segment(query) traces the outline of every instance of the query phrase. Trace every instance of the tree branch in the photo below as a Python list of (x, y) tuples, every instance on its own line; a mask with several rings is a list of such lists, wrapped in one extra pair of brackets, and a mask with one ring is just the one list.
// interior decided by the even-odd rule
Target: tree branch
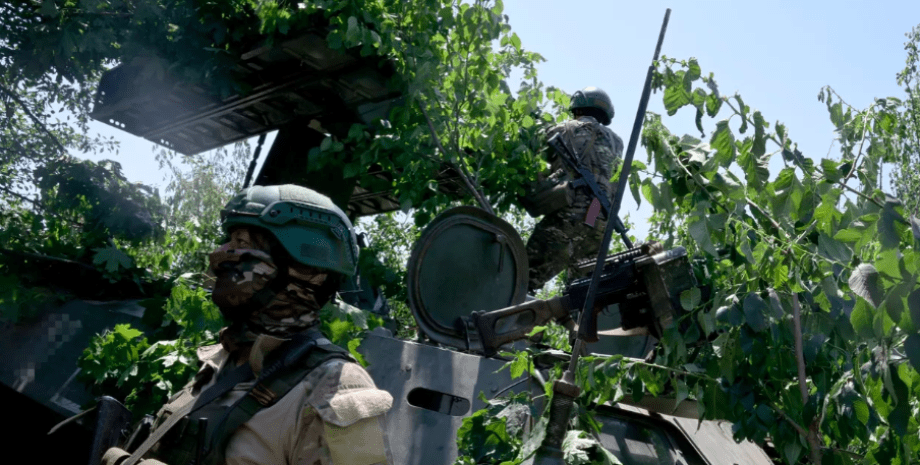
[(23, 108), (25, 112), (33, 121), (37, 125), (53, 140), (61, 152), (62, 156), (66, 156), (68, 153), (66, 149), (53, 133), (45, 126), (43, 122), (36, 117), (29, 108), (26, 103), (21, 100), (18, 95), (11, 91), (1, 84), (0, 85), (0, 91), (6, 94)]
[(780, 408), (774, 405), (770, 406), (779, 414), (781, 418), (788, 422), (798, 433), (804, 437), (808, 437), (808, 431), (800, 425), (794, 421)]
[(860, 143), (859, 148), (855, 157), (849, 173), (845, 176), (841, 182), (845, 184), (856, 172), (858, 165), (858, 160), (862, 154), (862, 150), (863, 146), (866, 136), (866, 132), (868, 128), (868, 122), (867, 124), (868, 114), (863, 119), (863, 126), (864, 124), (863, 132)]
[[(490, 205), (481, 194), (472, 183), (462, 167), (448, 161), (445, 161), (457, 171), (467, 189), (480, 205), (482, 209), (491, 214), (495, 214)], [(437, 146), (441, 152), (446, 155), (448, 153), (444, 148), (429, 116), (422, 103), (419, 99), (419, 107), (426, 121), (433, 138)]]
[(875, 204), (880, 208), (884, 208), (883, 204), (877, 200), (864, 194), (845, 184), (839, 184), (846, 189), (857, 195), (862, 198)]
[(0, 190), (4, 191), (4, 192), (20, 199), (28, 202), (35, 206), (44, 211), (46, 209), (40, 203), (27, 197), (23, 195), (13, 191), (3, 186), (0, 186)]
[(792, 298), (793, 314), (794, 332), (795, 354), (797, 363), (798, 383), (803, 405), (807, 403), (808, 399), (808, 389), (806, 375), (803, 346), (801, 319), (801, 308), (799, 303), (797, 294), (793, 293)]
[(749, 198), (745, 197), (746, 202), (751, 208), (755, 209), (770, 222), (771, 226), (777, 229), (778, 232), (782, 233), (786, 240), (788, 240), (789, 236), (786, 231), (782, 229), (781, 225), (775, 220), (760, 206), (754, 202)]
[[(798, 382), (803, 405), (807, 404), (808, 400), (808, 389), (804, 356), (801, 319), (801, 309), (797, 294), (793, 292), (792, 297), (794, 332), (795, 346), (795, 355), (797, 363), (798, 377)], [(810, 447), (810, 459), (813, 464), (820, 465), (822, 461), (822, 450), (824, 446), (819, 438), (818, 432), (819, 420), (813, 420), (809, 426), (808, 432), (805, 436)]]

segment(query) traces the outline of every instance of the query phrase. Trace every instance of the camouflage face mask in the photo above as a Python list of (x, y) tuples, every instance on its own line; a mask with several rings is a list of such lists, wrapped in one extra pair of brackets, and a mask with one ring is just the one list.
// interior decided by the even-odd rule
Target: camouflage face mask
[(216, 278), (211, 298), (229, 320), (236, 320), (248, 317), (250, 313), (256, 310), (253, 306), (253, 298), (278, 276), (278, 270), (270, 256), (265, 252), (260, 250), (239, 248), (231, 250), (232, 242), (223, 246), (209, 256), (210, 267)]
[(245, 331), (237, 331), (284, 336), (299, 332), (318, 323), (318, 311), (334, 295), (336, 281), (329, 279), (328, 271), (293, 262), (283, 266), (275, 261), (271, 256), (272, 243), (262, 231), (239, 228), (231, 231), (230, 241), (210, 255), (210, 268), (216, 277), (212, 298), (226, 318)]

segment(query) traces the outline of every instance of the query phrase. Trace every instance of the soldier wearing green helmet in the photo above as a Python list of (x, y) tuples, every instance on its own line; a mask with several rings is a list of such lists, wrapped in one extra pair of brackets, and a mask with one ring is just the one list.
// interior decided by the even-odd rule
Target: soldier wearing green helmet
[(246, 464), (367, 465), (391, 463), (384, 431), (384, 416), (392, 404), (392, 395), (377, 388), (368, 373), (350, 357), (349, 352), (332, 344), (318, 329), (320, 308), (332, 304), (342, 278), (356, 273), (358, 249), (351, 221), (327, 196), (297, 185), (253, 186), (233, 197), (222, 212), (222, 227), (228, 241), (210, 255), (210, 270), (215, 276), (212, 298), (230, 325), (220, 331), (220, 343), (197, 350), (202, 367), (195, 379), (158, 412), (150, 436), (132, 451), (110, 448), (102, 462), (108, 465), (175, 465), (191, 463), (198, 465)]
[[(551, 149), (547, 153), (547, 160), (550, 164), (549, 172), (541, 174), (541, 182), (554, 186), (556, 191), (567, 192), (566, 201), (551, 211), (544, 211), (542, 220), (538, 222), (526, 245), (530, 266), (529, 285), (530, 291), (536, 291), (561, 271), (569, 269), (569, 278), (575, 277), (577, 262), (596, 256), (606, 224), (605, 220), (593, 221), (588, 212), (596, 213), (596, 209), (591, 209), (593, 195), (585, 189), (577, 189), (571, 186), (579, 175), (559, 159), (560, 154)], [(612, 202), (615, 187), (610, 182), (614, 168), (622, 157), (624, 146), (622, 139), (607, 127), (614, 117), (614, 107), (607, 93), (597, 87), (587, 87), (571, 95), (570, 110), (574, 118), (549, 128), (546, 134), (547, 140), (558, 134), (576, 158), (575, 162), (592, 172), (599, 187)]]

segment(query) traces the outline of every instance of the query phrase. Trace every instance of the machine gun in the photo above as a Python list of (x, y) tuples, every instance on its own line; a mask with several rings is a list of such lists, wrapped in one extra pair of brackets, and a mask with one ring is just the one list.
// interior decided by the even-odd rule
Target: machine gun
[[(644, 244), (635, 248), (607, 257), (598, 285), (593, 308), (584, 324), (584, 342), (595, 342), (599, 341), (597, 320), (599, 311), (618, 306), (622, 324), (620, 334), (629, 334), (630, 330), (645, 331), (660, 338), (664, 329), (684, 314), (680, 301), (680, 294), (696, 285), (686, 250), (682, 246), (664, 252), (657, 244)], [(546, 300), (535, 300), (499, 310), (472, 313), (470, 319), (479, 337), (483, 353), (493, 355), (500, 346), (527, 337), (534, 327), (554, 320), (562, 324), (571, 320), (574, 314), (582, 309), (588, 297), (591, 278), (583, 278), (569, 283), (561, 296)], [(502, 324), (509, 319), (516, 319), (516, 325)], [(505, 326), (512, 326), (507, 330), (501, 330)]]

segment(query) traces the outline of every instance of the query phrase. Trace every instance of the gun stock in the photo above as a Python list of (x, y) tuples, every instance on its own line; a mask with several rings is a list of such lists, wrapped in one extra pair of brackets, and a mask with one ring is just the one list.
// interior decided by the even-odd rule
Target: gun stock
[[(473, 312), (471, 317), (481, 340), (484, 351), (488, 357), (493, 355), (500, 346), (526, 337), (535, 327), (553, 320), (563, 321), (570, 318), (570, 313), (574, 308), (571, 301), (566, 295), (546, 300), (535, 300), (523, 303), (515, 306), (488, 312)], [(511, 329), (504, 331), (498, 329), (503, 320), (514, 318), (518, 319), (522, 317), (527, 319), (523, 322), (518, 321), (513, 325), (509, 325)]]

